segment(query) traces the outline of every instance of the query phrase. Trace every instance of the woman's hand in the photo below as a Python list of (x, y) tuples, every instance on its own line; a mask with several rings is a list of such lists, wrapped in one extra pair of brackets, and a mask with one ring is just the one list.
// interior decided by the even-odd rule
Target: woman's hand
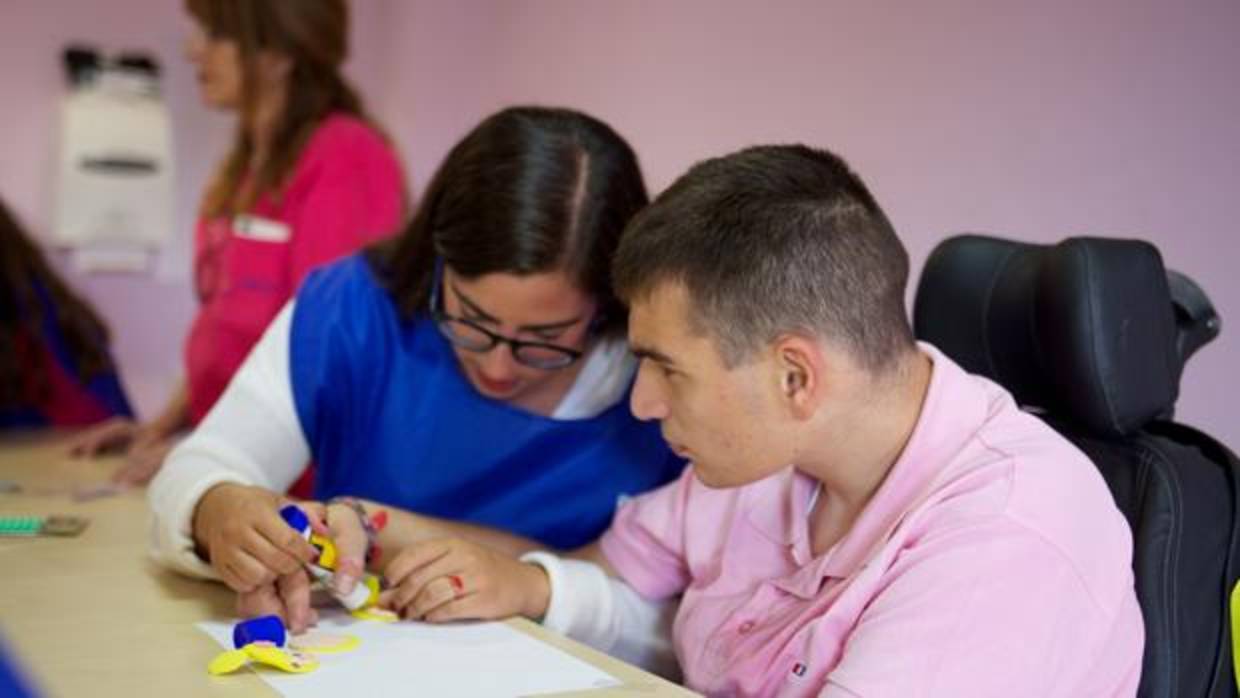
[(140, 424), (127, 417), (115, 417), (86, 430), (70, 441), (69, 454), (75, 457), (93, 457), (114, 452), (124, 454), (124, 464), (111, 476), (114, 483), (129, 485), (141, 485), (149, 481), (158, 471), (175, 443), (174, 430), (167, 428), (161, 421)]
[(342, 503), (300, 502), (299, 506), (307, 513), (316, 532), (326, 535), (333, 543), (336, 549), (336, 562), (332, 577), (332, 589), (339, 594), (349, 594), (365, 572), (369, 538), (359, 514), (353, 507)]
[(128, 417), (114, 417), (89, 428), (74, 437), (69, 443), (69, 454), (75, 457), (93, 457), (107, 452), (125, 449), (135, 440), (143, 426)]
[(129, 417), (114, 417), (83, 432), (69, 443), (69, 454), (76, 457), (92, 457), (111, 452), (119, 452), (126, 456), (125, 463), (113, 476), (113, 481), (120, 484), (135, 485), (149, 481), (162, 465), (179, 432), (188, 426), (188, 395), (184, 385), (180, 385), (173, 393), (164, 409), (154, 419), (140, 424)]
[(317, 560), (317, 551), (279, 515), (279, 509), (285, 502), (281, 496), (263, 488), (227, 483), (211, 487), (200, 499), (193, 516), (193, 538), (206, 552), (209, 560), (226, 584), (238, 592), (247, 593), (274, 582), (278, 577), (302, 570), (302, 564)]
[(537, 619), (545, 613), (549, 600), (549, 581), (541, 567), (525, 563), (486, 547), (460, 539), (438, 539), (413, 545), (400, 552), (385, 569), (384, 576), (391, 587), (380, 595), (379, 604), (400, 613), (404, 618), (438, 622), (465, 619), (497, 619), (520, 615)]
[(140, 430), (130, 446), (124, 465), (113, 474), (112, 482), (125, 485), (141, 485), (146, 483), (158, 472), (175, 443), (174, 437), (162, 436), (152, 431)]

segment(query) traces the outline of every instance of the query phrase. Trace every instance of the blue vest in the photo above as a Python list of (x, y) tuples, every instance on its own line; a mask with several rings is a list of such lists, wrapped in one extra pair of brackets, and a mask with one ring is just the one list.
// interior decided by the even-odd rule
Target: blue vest
[(321, 498), (343, 495), (359, 496), (421, 513), (505, 529), (564, 550), (594, 541), (609, 524), (619, 497), (647, 491), (676, 477), (685, 465), (668, 450), (656, 424), (639, 422), (630, 414), (626, 398), (592, 419), (554, 420), (479, 395), (461, 372), (452, 348), (425, 314), (406, 322), (359, 254), (310, 273), (298, 293), (290, 336), (290, 375), (297, 415), (317, 465), (315, 496)]
[[(97, 374), (84, 383), (78, 378), (74, 357), (66, 338), (61, 332), (58, 322), (58, 309), (51, 294), (43, 284), (36, 281), (33, 288), (42, 311), (42, 334), (34, 339), (44, 351), (47, 359), (56, 363), (61, 371), (80, 388), (74, 396), (56, 395), (59, 399), (71, 399), (78, 403), (82, 401), (94, 401), (102, 411), (101, 416), (116, 416), (133, 417), (133, 412), (115, 368), (110, 368)], [(60, 426), (86, 426), (83, 424), (58, 424), (55, 419), (58, 410), (56, 405), (31, 403), (0, 408), (0, 429), (11, 429), (42, 428)], [(100, 338), (100, 346), (106, 354), (108, 345)]]

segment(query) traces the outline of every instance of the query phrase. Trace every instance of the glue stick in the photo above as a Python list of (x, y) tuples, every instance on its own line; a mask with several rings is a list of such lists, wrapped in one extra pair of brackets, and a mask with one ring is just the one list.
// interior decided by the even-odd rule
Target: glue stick
[(379, 580), (373, 574), (365, 573), (352, 590), (346, 594), (338, 593), (332, 584), (337, 557), (335, 545), (329, 538), (313, 532), (307, 515), (299, 507), (290, 504), (280, 510), (281, 517), (317, 549), (320, 554), (316, 562), (305, 565), (314, 578), (323, 583), (337, 600), (351, 612), (375, 604), (380, 590)]

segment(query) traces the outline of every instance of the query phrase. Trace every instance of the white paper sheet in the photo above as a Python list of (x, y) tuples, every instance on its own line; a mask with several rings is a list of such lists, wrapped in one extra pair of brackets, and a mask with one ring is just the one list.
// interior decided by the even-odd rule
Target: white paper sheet
[[(361, 645), (350, 653), (317, 655), (321, 666), (313, 672), (298, 675), (286, 674), (264, 666), (255, 671), (279, 693), (289, 698), (341, 698), (347, 696), (382, 698), (401, 696), (434, 696), (438, 698), (479, 698), (524, 696), (555, 692), (585, 690), (619, 685), (621, 681), (585, 662), (506, 625), (494, 622), (433, 625), (406, 621), (390, 623), (354, 619), (341, 611), (321, 609), (316, 631), (349, 634), (358, 637)], [(232, 649), (232, 622), (202, 622), (197, 626), (225, 648)]]

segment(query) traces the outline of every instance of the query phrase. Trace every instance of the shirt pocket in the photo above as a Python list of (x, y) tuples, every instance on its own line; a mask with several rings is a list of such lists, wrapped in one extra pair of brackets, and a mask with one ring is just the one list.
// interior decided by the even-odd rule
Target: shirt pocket
[(223, 254), (224, 288), (217, 298), (220, 308), (219, 322), (222, 326), (257, 338), (290, 296), (290, 245), (288, 241), (270, 241), (241, 237), (234, 234), (229, 240)]

